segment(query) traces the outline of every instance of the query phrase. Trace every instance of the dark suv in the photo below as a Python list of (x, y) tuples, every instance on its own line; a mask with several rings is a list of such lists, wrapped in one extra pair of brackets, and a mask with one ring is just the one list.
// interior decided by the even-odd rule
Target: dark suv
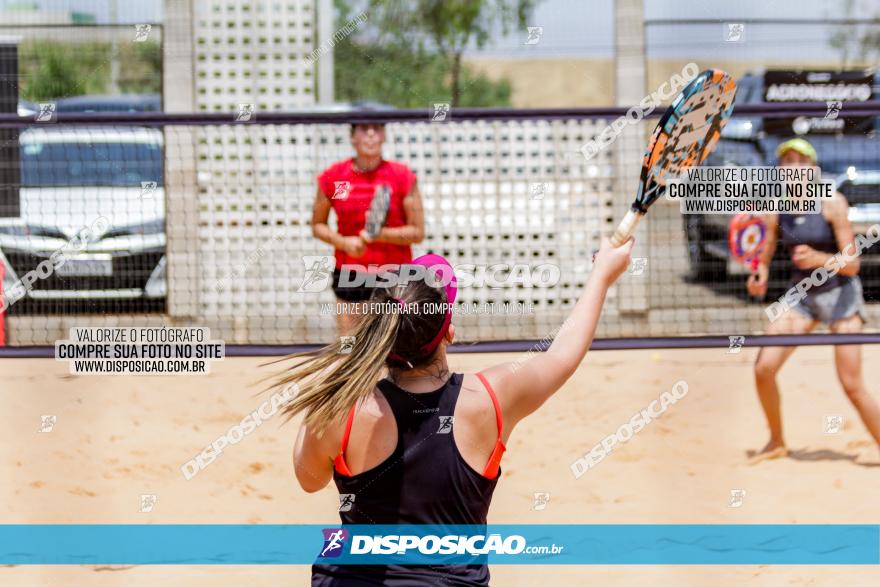
[[(823, 177), (834, 180), (837, 190), (845, 196), (849, 203), (849, 218), (856, 234), (864, 234), (871, 225), (880, 223), (880, 140), (872, 135), (807, 137), (818, 151)], [(731, 215), (683, 215), (689, 261), (689, 277), (692, 281), (711, 282), (725, 281), (732, 275), (746, 275), (747, 269), (730, 258), (727, 241)], [(705, 164), (713, 166), (738, 165), (772, 165), (776, 163), (775, 148), (780, 140), (772, 139), (745, 141), (722, 139)], [(875, 246), (866, 251), (861, 260), (861, 274), (867, 299), (880, 299), (880, 247)], [(787, 283), (790, 267), (788, 254), (779, 247), (771, 267), (771, 286)]]
[[(864, 125), (845, 134), (809, 134), (804, 137), (816, 148), (823, 178), (834, 179), (838, 190), (848, 198), (850, 205), (849, 217), (856, 233), (863, 233), (870, 225), (880, 221), (880, 140), (877, 136), (880, 116), (864, 121)], [(747, 269), (730, 258), (727, 241), (731, 215), (683, 215), (689, 261), (688, 277), (692, 281), (712, 283), (724, 282), (732, 275), (746, 275)], [(722, 138), (704, 164), (708, 166), (756, 166), (777, 164), (776, 147), (791, 136), (765, 133), (765, 120), (756, 116), (737, 116), (735, 111), (723, 132)], [(764, 87), (762, 75), (748, 74), (738, 81), (737, 104), (762, 103)], [(862, 274), (866, 297), (874, 297), (880, 291), (875, 258), (880, 262), (880, 252), (869, 249), (862, 260)], [(771, 268), (770, 285), (772, 292), (784, 290), (790, 269), (788, 254), (778, 247)], [(875, 94), (880, 94), (880, 87), (875, 79)]]

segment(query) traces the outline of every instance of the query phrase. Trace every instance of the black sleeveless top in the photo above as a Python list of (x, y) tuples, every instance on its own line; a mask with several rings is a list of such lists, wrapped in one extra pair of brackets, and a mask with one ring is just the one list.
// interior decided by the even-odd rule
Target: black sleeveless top
[[(785, 214), (779, 214), (780, 241), (791, 255), (795, 246), (803, 244), (809, 246), (818, 251), (830, 254), (838, 253), (838, 247), (833, 228), (822, 213), (797, 215)], [(830, 290), (847, 283), (852, 278), (838, 273), (819, 286), (812, 286), (811, 291), (817, 293)], [(791, 286), (811, 275), (814, 269), (801, 269), (793, 267)]]
[[(397, 447), (387, 459), (371, 469), (349, 477), (334, 471), (334, 479), (340, 495), (350, 496), (341, 508), (340, 517), (343, 524), (456, 524), (485, 525), (491, 500), (498, 478), (488, 479), (465, 462), (457, 447), (453, 436), (455, 407), (464, 377), (456, 372), (441, 389), (426, 393), (411, 393), (386, 380), (379, 382), (378, 387), (392, 409), (398, 430)], [(317, 565), (313, 566), (312, 585), (322, 587), (380, 585), (399, 587), (422, 585), (447, 585), (478, 586), (489, 585), (488, 565)]]

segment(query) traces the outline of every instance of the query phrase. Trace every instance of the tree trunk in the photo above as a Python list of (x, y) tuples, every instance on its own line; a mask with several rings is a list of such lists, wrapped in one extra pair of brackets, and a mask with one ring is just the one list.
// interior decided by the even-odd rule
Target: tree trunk
[(459, 105), (461, 96), (460, 80), (461, 62), (461, 52), (457, 52), (452, 55), (451, 74), (451, 80), (452, 100), (451, 107), (456, 107)]

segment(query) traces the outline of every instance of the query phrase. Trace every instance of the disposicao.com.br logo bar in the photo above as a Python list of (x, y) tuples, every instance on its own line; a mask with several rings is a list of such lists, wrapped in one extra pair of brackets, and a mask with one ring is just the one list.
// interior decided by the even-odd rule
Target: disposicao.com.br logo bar
[[(880, 565), (880, 524), (717, 524), (695, 525), (655, 524), (598, 525), (574, 524), (515, 524), (462, 526), (282, 524), (0, 524), (0, 565), (76, 564), (81, 565), (185, 565), (434, 564), (645, 565)], [(350, 554), (355, 550), (369, 550), (364, 554)], [(451, 554), (439, 554), (442, 549), (455, 551)], [(553, 545), (562, 550), (553, 555)], [(437, 548), (438, 554), (424, 554)]]
[(487, 531), (485, 527), (475, 526), (415, 526), (381, 527), (369, 526), (356, 530), (350, 527), (322, 528), (323, 543), (318, 553), (318, 561), (328, 558), (327, 562), (365, 564), (473, 564), (487, 561), (487, 555), (507, 556), (544, 557), (559, 555), (564, 551), (564, 545), (554, 543), (530, 544), (522, 534)]

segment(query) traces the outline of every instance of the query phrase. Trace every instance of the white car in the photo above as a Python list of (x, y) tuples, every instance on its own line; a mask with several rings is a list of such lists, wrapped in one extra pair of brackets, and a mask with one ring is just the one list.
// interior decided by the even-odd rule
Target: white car
[[(61, 306), (57, 300), (165, 300), (165, 222), (163, 178), (163, 134), (157, 129), (134, 127), (56, 127), (48, 125), (25, 130), (20, 134), (21, 164), (20, 217), (0, 219), (0, 262), (5, 266), (4, 291), (9, 292), (12, 286), (57, 251), (64, 250), (66, 260), (47, 276), (43, 273), (27, 287), (26, 300), (49, 300), (45, 312)], [(85, 227), (101, 227), (97, 233), (93, 231), (85, 244), (75, 236)]]

